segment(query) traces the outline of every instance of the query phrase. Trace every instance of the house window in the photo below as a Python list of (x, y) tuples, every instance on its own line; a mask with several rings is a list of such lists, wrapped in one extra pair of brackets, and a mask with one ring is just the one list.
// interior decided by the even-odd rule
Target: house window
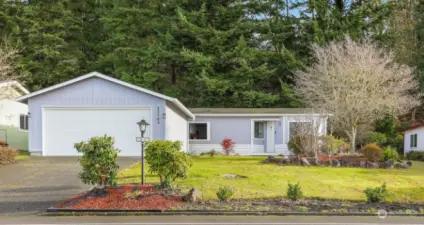
[(206, 123), (190, 123), (189, 126), (189, 134), (190, 140), (209, 140), (209, 124), (205, 122)]
[(20, 114), (20, 130), (28, 130), (28, 115)]
[(417, 147), (417, 134), (413, 134), (411, 135), (410, 136), (410, 147)]
[(265, 122), (261, 121), (255, 121), (254, 124), (254, 138), (259, 139), (264, 139), (264, 132)]

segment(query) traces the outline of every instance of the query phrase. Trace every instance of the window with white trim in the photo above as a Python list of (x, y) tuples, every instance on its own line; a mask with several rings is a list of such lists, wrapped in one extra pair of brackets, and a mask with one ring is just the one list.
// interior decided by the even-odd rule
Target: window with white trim
[(28, 128), (28, 115), (20, 114), (20, 130), (26, 130), (27, 132)]
[(411, 134), (410, 137), (410, 147), (417, 147), (417, 134)]
[(264, 139), (264, 135), (265, 123), (264, 121), (255, 121), (254, 124), (254, 138), (257, 139)]
[(201, 123), (195, 122), (197, 123), (189, 123), (189, 136), (190, 140), (209, 140), (209, 124), (206, 122), (199, 122)]

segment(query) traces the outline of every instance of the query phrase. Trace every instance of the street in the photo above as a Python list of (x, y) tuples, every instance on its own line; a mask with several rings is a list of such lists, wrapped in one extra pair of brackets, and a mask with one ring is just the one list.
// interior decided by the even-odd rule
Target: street
[(371, 224), (424, 224), (424, 217), (390, 217), (383, 219), (376, 217), (331, 217), (309, 216), (90, 216), (76, 216), (72, 217), (58, 216), (49, 217), (45, 216), (0, 216), (0, 224), (35, 224), (39, 225), (44, 224), (72, 224), (99, 225), (103, 224), (108, 225), (133, 225), (156, 224), (216, 224), (256, 224), (254, 225), (264, 224), (287, 225), (292, 224), (305, 225), (314, 224), (323, 225), (327, 224), (331, 225), (340, 224), (354, 225)]

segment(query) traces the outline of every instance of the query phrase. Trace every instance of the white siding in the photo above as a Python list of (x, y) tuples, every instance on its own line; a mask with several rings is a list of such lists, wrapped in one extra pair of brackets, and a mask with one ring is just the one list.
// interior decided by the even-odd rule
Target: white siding
[(25, 114), (25, 116), (28, 112), (28, 106), (25, 104), (20, 103), (12, 100), (1, 100), (0, 103), (0, 124), (3, 125), (11, 125), (19, 128), (20, 122), (20, 114)]
[[(424, 127), (419, 127), (417, 128), (405, 131), (404, 134), (404, 153), (406, 153), (410, 151), (424, 151)], [(411, 135), (414, 135), (412, 134), (417, 134), (417, 147), (411, 147), (410, 144)]]
[(182, 146), (182, 151), (187, 151), (188, 149), (188, 122), (186, 116), (183, 115), (185, 114), (179, 113), (179, 110), (169, 104), (167, 104), (165, 109), (166, 115), (166, 138), (167, 140), (176, 141), (180, 141), (183, 143)]

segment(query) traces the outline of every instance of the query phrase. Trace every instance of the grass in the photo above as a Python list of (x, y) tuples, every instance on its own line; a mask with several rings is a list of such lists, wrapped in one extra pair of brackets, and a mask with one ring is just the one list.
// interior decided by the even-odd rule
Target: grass
[[(266, 157), (232, 156), (220, 156), (218, 157), (203, 157), (193, 158), (193, 165), (190, 169), (188, 179), (179, 179), (176, 183), (178, 187), (185, 191), (192, 187), (198, 188), (204, 200), (216, 199), (216, 191), (223, 186), (232, 187), (235, 191), (233, 198), (249, 199), (282, 197), (286, 196), (288, 182), (295, 183), (299, 182), (305, 197), (346, 200), (366, 200), (363, 190), (368, 187), (377, 187), (386, 182), (389, 195), (385, 201), (405, 203), (409, 202), (424, 203), (424, 162), (413, 162), (412, 168), (406, 169), (375, 169), (353, 168), (310, 167), (292, 166), (279, 166), (272, 164), (263, 164), (259, 162)], [(138, 163), (118, 173), (118, 183), (140, 183), (140, 164)], [(160, 179), (154, 174), (146, 173), (146, 183), (158, 183)], [(222, 174), (237, 174), (248, 178), (229, 179), (222, 176)]]
[(17, 160), (28, 159), (29, 157), (29, 151), (20, 150), (19, 153), (15, 158)]

